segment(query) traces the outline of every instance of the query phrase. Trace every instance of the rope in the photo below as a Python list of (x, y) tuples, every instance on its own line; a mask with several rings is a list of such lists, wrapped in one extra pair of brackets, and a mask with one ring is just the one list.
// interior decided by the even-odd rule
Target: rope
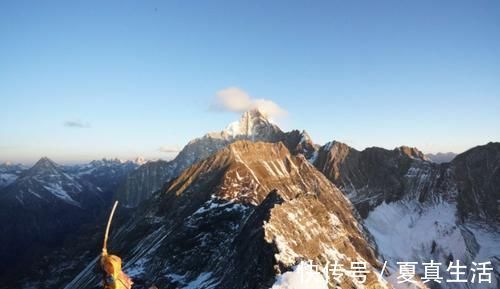
[(115, 211), (118, 204), (118, 200), (117, 202), (116, 200), (111, 211), (108, 221), (105, 233), (103, 245), (103, 250), (102, 248), (103, 255), (107, 255), (107, 242), (110, 228), (113, 216), (114, 216)]

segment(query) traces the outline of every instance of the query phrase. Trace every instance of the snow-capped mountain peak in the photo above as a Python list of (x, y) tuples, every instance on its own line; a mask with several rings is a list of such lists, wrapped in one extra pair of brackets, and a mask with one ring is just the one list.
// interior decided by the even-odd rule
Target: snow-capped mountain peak
[(226, 136), (235, 138), (240, 136), (251, 137), (256, 137), (269, 135), (277, 132), (282, 130), (274, 124), (268, 119), (264, 113), (257, 109), (253, 109), (248, 111), (244, 112), (239, 121), (234, 122), (230, 123), (222, 133), (222, 134)]
[(139, 165), (139, 166), (144, 164), (148, 162), (147, 161), (143, 156), (139, 156), (135, 158), (132, 162), (135, 164)]

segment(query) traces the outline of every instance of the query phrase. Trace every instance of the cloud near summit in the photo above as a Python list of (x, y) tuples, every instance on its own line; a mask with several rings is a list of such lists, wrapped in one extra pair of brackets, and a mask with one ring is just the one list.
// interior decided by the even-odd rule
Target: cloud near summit
[(257, 99), (252, 97), (245, 91), (237, 87), (228, 87), (217, 92), (212, 108), (217, 111), (227, 111), (241, 113), (253, 109), (257, 109), (271, 117), (282, 117), (287, 116), (288, 112), (273, 101), (266, 99)]

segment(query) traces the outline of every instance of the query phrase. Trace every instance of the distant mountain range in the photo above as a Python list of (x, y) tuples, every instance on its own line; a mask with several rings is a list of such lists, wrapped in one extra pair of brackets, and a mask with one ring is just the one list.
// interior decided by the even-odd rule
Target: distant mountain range
[(426, 157), (431, 161), (437, 163), (442, 163), (451, 162), (457, 155), (457, 154), (452, 152), (448, 152), (446, 153), (427, 154), (426, 153)]
[(121, 162), (117, 160), (108, 160), (94, 161), (89, 164), (69, 167), (60, 165), (43, 156), (33, 167), (27, 169), (18, 165), (3, 166), (4, 175), (12, 175), (8, 183), (0, 192), (0, 220), (2, 221), (0, 245), (0, 272), (10, 273), (18, 269), (14, 264), (13, 260), (22, 260), (20, 265), (25, 266), (22, 262), (30, 262), (52, 248), (60, 246), (67, 236), (77, 230), (82, 224), (91, 223), (96, 223), (104, 209), (110, 204), (113, 193), (128, 173), (136, 169), (138, 165), (133, 162)]
[[(335, 140), (324, 145), (316, 145), (304, 130), (284, 132), (257, 110), (251, 110), (221, 132), (209, 133), (188, 143), (173, 161), (152, 161), (141, 165), (111, 161), (93, 162), (86, 166), (62, 167), (44, 158), (32, 168), (19, 174), (0, 193), (0, 220), (3, 224), (1, 234), (10, 237), (1, 244), (2, 267), (10, 269), (0, 276), (0, 288), (99, 288), (100, 276), (95, 270), (103, 228), (103, 217), (113, 197), (119, 199), (123, 206), (119, 211), (110, 242), (112, 250), (124, 258), (126, 272), (134, 278), (138, 288), (147, 288), (154, 283), (160, 288), (233, 288), (252, 289), (271, 288), (281, 274), (290, 273), (300, 261), (310, 260), (322, 265), (335, 262), (367, 261), (369, 274), (365, 284), (360, 284), (353, 276), (345, 275), (340, 283), (330, 280), (329, 288), (398, 288), (396, 261), (442, 262), (444, 272), (448, 261), (459, 259), (464, 262), (491, 261), (494, 269), (492, 289), (500, 285), (500, 143), (491, 143), (473, 148), (441, 164), (414, 148), (403, 146), (390, 150), (374, 147), (359, 151)], [(36, 253), (23, 256), (31, 265), (23, 270), (11, 265), (18, 261), (13, 250), (21, 251), (29, 247)], [(389, 261), (383, 279), (378, 278), (384, 261)], [(416, 288), (425, 288), (430, 285), (417, 281)], [(457, 288), (443, 282), (439, 288)], [(470, 282), (458, 288), (476, 288)]]
[(21, 174), (25, 169), (26, 171), (26, 167), (20, 164), (4, 163), (0, 165), (0, 190), (5, 187), (14, 182)]

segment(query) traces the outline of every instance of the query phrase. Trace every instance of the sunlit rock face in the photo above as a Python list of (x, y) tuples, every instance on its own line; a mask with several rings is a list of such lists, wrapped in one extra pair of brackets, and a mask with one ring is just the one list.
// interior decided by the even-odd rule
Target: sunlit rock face
[(130, 174), (120, 187), (115, 196), (125, 205), (129, 207), (136, 207), (142, 201), (147, 199), (156, 191), (161, 189), (164, 184), (181, 174), (185, 169), (194, 164), (209, 157), (234, 142), (241, 140), (272, 142), (272, 143), (283, 142), (293, 154), (303, 154), (308, 158), (312, 157), (317, 148), (311, 140), (307, 132), (294, 130), (290, 132), (284, 132), (275, 124), (270, 121), (263, 113), (256, 109), (244, 112), (239, 121), (231, 123), (222, 131), (208, 133), (201, 137), (191, 140), (179, 153), (172, 161), (162, 161), (150, 162), (142, 166), (136, 171)]

